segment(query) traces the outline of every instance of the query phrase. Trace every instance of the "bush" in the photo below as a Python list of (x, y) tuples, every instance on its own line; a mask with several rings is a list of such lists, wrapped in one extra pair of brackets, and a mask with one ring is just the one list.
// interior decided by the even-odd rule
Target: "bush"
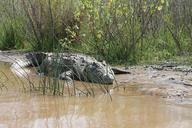
[(22, 43), (18, 45), (19, 39), (23, 40), (19, 42), (27, 42), (32, 46), (33, 50), (54, 51), (61, 50), (69, 50), (87, 53), (93, 55), (100, 59), (104, 59), (111, 63), (117, 63), (134, 64), (152, 59), (156, 60), (167, 59), (177, 55), (192, 54), (192, 38), (191, 34), (192, 30), (192, 25), (191, 21), (192, 13), (190, 8), (192, 7), (190, 0), (183, 0), (182, 2), (179, 0), (145, 0), (141, 1), (129, 0), (39, 0), (31, 0), (27, 1), (23, 0), (20, 2), (13, 4), (17, 13), (12, 12), (11, 7), (4, 1), (2, 5), (7, 5), (9, 13), (5, 11), (0, 11), (6, 14), (5, 17), (9, 17), (13, 22), (16, 16), (22, 18), (22, 29), (17, 30), (14, 25), (2, 29), (3, 34), (3, 38), (1, 38), (1, 47), (6, 49), (19, 48), (23, 47), (28, 48), (29, 45)]
[(7, 26), (3, 26), (1, 30), (0, 44), (0, 48), (3, 50), (7, 50), (14, 49), (16, 48), (16, 44), (17, 46), (20, 42), (21, 41), (20, 38), (13, 25), (5, 25)]

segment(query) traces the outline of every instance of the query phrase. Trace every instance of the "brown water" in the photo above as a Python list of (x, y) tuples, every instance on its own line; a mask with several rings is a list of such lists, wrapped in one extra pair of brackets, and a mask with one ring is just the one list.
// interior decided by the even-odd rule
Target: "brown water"
[(171, 103), (167, 102), (163, 99), (157, 97), (135, 94), (134, 87), (128, 88), (128, 91), (115, 91), (112, 95), (112, 102), (109, 97), (110, 96), (104, 94), (96, 96), (95, 98), (91, 97), (73, 97), (51, 96), (43, 96), (37, 93), (23, 92), (23, 83), (16, 78), (18, 77), (13, 77), (14, 75), (10, 70), (8, 65), (2, 64), (0, 66), (1, 71), (0, 76), (1, 85), (6, 84), (8, 88), (3, 87), (0, 96), (0, 128), (192, 128), (192, 105), (178, 105)]

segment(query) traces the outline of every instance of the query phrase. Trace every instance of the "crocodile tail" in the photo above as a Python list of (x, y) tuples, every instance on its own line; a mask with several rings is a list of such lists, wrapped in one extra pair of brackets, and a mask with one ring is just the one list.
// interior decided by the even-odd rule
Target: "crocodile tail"
[(116, 74), (130, 74), (132, 73), (128, 71), (120, 68), (114, 67), (112, 67), (112, 69), (115, 75)]

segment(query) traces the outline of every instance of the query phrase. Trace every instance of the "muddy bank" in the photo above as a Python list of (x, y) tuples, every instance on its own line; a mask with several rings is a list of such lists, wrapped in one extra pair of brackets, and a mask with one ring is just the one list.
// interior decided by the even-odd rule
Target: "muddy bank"
[[(173, 99), (180, 102), (189, 101), (191, 100), (191, 104), (192, 102), (192, 68), (189, 66), (180, 65), (176, 63), (173, 62), (169, 63), (163, 63), (159, 65), (136, 66), (134, 66), (128, 67), (128, 71), (132, 72), (130, 73), (132, 74), (116, 75), (116, 79), (119, 86), (125, 88), (129, 88), (129, 86), (135, 87), (134, 88), (136, 93), (143, 93), (141, 94), (160, 96), (167, 99)], [(5, 52), (0, 51), (0, 61), (5, 62), (12, 63), (16, 60), (24, 58), (26, 52), (4, 51)], [(113, 88), (111, 92), (115, 91), (113, 90)]]
[[(127, 68), (132, 74), (116, 75), (116, 79), (119, 86), (113, 85), (109, 87), (114, 88), (110, 90), (112, 101), (109, 96), (102, 93), (97, 94), (94, 98), (85, 96), (65, 96), (42, 95), (37, 92), (30, 93), (25, 91), (23, 93), (24, 87), (28, 88), (29, 82), (24, 80), (20, 77), (11, 71), (9, 63), (0, 63), (0, 88), (2, 89), (0, 92), (0, 128), (57, 128), (109, 128), (166, 128), (191, 128), (192, 120), (192, 97), (191, 84), (192, 76), (191, 72), (176, 71), (171, 69), (167, 70), (161, 69), (163, 70), (156, 69), (151, 66), (134, 66)], [(22, 53), (0, 52), (0, 61), (12, 63), (17, 59), (21, 59), (25, 53)], [(25, 71), (32, 81), (38, 84), (39, 78), (34, 70), (26, 68), (29, 70)], [(81, 86), (81, 84), (89, 85), (90, 83), (75, 81), (77, 86)], [(3, 88), (2, 85), (8, 86)]]
[(177, 102), (188, 102), (192, 103), (192, 72), (188, 72), (179, 70), (174, 70), (174, 68), (166, 68), (166, 70), (162, 69), (161, 70), (154, 68), (151, 66), (132, 66), (134, 67), (129, 67), (129, 72), (130, 70), (131, 74), (124, 75), (120, 75), (116, 76), (117, 79), (120, 85), (121, 84), (127, 85), (131, 84), (139, 87), (138, 88), (137, 91), (144, 94), (158, 96), (165, 98), (169, 100), (174, 100)]
[[(192, 103), (189, 98), (179, 99), (174, 102), (167, 101), (157, 96), (149, 96), (152, 95), (157, 95), (158, 89), (153, 89), (156, 88), (162, 89), (159, 79), (156, 84), (155, 81), (150, 80), (151, 72), (142, 67), (131, 67), (132, 74), (122, 75), (116, 75), (120, 87), (111, 91), (112, 102), (109, 96), (102, 93), (99, 94), (94, 97), (75, 96), (69, 97), (57, 96), (43, 95), (36, 93), (23, 92), (23, 88), (24, 86), (28, 87), (27, 81), (18, 81), (15, 77), (13, 72), (11, 72), (9, 64), (0, 64), (0, 71), (6, 73), (4, 74), (0, 73), (1, 83), (6, 84), (7, 88), (3, 88), (0, 94), (0, 127), (5, 128), (81, 128), (131, 128), (191, 128), (192, 120)], [(75, 81), (77, 86), (79, 86), (84, 82)], [(168, 90), (170, 86), (165, 85), (163, 89)], [(38, 79), (34, 79), (33, 82), (39, 82)], [(37, 78), (36, 76), (31, 76), (31, 78)], [(9, 77), (9, 81), (5, 76), (5, 75)], [(28, 73), (32, 75), (32, 71)], [(88, 82), (83, 84), (89, 84)], [(174, 92), (172, 89), (170, 92)], [(20, 76), (19, 80), (21, 80)]]
[(16, 60), (24, 58), (26, 53), (28, 52), (14, 51), (1, 51), (0, 49), (0, 62), (14, 63)]

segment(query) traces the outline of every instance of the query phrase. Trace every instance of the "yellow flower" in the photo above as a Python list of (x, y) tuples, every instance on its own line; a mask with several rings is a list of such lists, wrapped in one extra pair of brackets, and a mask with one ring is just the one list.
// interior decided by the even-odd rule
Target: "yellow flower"
[(99, 40), (100, 38), (101, 40), (103, 33), (102, 31), (98, 31), (96, 36)]
[(165, 2), (165, 0), (161, 0), (161, 3), (164, 4)]
[(161, 4), (160, 7), (159, 5), (157, 9), (159, 10), (157, 11), (161, 11), (163, 7)]
[(145, 4), (143, 7), (143, 11), (146, 12), (147, 8), (147, 6)]
[(108, 6), (112, 6), (111, 5), (113, 1), (114, 0), (109, 0), (108, 2)]
[(98, 40), (99, 38), (100, 40), (102, 36), (99, 32), (97, 35)]
[(112, 3), (112, 0), (109, 0), (109, 3)]

